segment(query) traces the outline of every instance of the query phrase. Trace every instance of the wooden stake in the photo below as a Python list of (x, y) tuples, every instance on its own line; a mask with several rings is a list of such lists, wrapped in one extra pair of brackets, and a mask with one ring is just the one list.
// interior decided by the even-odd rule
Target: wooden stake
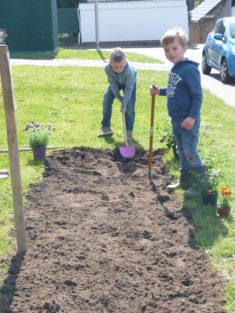
[(0, 66), (2, 89), (4, 103), (5, 115), (7, 134), (9, 154), (10, 164), (10, 170), (13, 200), (15, 223), (16, 234), (17, 244), (17, 252), (22, 253), (26, 252), (27, 248), (26, 233), (24, 217), (23, 201), (21, 179), (18, 146), (16, 126), (15, 111), (13, 99), (13, 95), (12, 82), (9, 62), (9, 58), (8, 47), (5, 45), (0, 45)]

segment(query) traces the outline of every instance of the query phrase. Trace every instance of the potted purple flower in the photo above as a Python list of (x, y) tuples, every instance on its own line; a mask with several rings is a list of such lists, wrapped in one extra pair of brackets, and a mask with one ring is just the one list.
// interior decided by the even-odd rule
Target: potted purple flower
[(46, 149), (49, 142), (49, 139), (51, 132), (52, 129), (50, 124), (46, 125), (37, 122), (33, 122), (30, 124), (27, 123), (24, 129), (24, 130), (29, 132), (28, 143), (29, 147), (32, 149), (34, 158), (36, 160), (40, 159), (44, 159), (46, 155)]

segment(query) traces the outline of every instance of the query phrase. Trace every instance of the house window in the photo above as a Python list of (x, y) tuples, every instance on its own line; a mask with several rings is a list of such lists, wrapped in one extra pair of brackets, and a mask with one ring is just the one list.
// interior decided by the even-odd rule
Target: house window
[(57, 7), (60, 8), (72, 8), (77, 7), (77, 0), (57, 0)]

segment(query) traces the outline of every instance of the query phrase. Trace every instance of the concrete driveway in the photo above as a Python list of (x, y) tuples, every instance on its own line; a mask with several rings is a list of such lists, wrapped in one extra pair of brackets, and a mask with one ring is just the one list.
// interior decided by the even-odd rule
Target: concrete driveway
[[(227, 104), (235, 108), (235, 81), (230, 84), (223, 84), (220, 80), (219, 76), (219, 72), (215, 70), (212, 70), (211, 75), (205, 75), (201, 73), (202, 85), (204, 89), (206, 89), (221, 99)], [(143, 48), (125, 48), (125, 51), (134, 52), (154, 57), (159, 59), (165, 63), (169, 68), (173, 65), (166, 60), (162, 47), (145, 47)], [(189, 47), (185, 56), (201, 64), (201, 59), (203, 44), (194, 45)], [(201, 65), (199, 68), (201, 72)]]

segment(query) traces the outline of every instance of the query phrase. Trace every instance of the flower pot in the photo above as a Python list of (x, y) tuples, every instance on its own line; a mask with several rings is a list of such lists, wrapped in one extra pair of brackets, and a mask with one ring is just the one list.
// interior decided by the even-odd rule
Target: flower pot
[(214, 192), (210, 192), (202, 194), (202, 198), (203, 204), (207, 205), (216, 206), (217, 206), (217, 202), (218, 194), (215, 190)]
[(230, 214), (230, 209), (228, 208), (219, 208), (218, 207), (217, 212), (220, 217), (228, 217)]
[(45, 158), (46, 156), (46, 146), (41, 146), (43, 147), (34, 147), (32, 148), (34, 159), (35, 160), (40, 160)]

